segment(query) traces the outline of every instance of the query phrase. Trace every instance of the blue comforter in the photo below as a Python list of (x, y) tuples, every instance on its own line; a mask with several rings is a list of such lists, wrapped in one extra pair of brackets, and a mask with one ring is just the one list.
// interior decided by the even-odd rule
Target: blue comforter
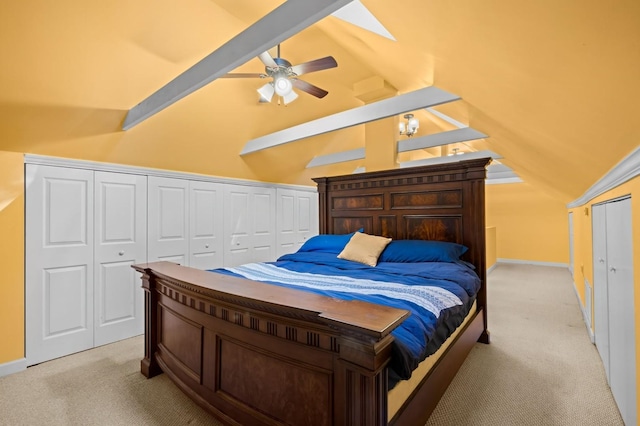
[(412, 314), (391, 333), (395, 338), (390, 371), (390, 388), (400, 379), (408, 379), (418, 364), (437, 349), (440, 345), (463, 320), (474, 300), (480, 286), (480, 280), (473, 270), (463, 263), (430, 262), (410, 263), (395, 263), (381, 262), (375, 267), (337, 258), (335, 254), (315, 252), (298, 252), (280, 257), (277, 262), (244, 265), (234, 268), (219, 268), (211, 271), (313, 292), (345, 300), (361, 300), (407, 310)]

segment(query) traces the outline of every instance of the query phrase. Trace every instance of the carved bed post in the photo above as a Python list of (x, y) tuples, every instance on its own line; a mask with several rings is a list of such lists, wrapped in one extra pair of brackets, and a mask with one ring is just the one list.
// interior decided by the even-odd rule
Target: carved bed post
[[(476, 271), (483, 284), (477, 296), (477, 300), (478, 306), (483, 308), (483, 319), (484, 329), (477, 342), (488, 344), (490, 343), (490, 334), (488, 329), (487, 304), (487, 289), (486, 258), (484, 253), (486, 253), (485, 191), (486, 167), (491, 159), (477, 160), (474, 165), (469, 167), (467, 171), (466, 193), (471, 194), (472, 200), (468, 200), (469, 217), (473, 217), (474, 221), (474, 225), (472, 231), (477, 250), (474, 251), (474, 257), (471, 261), (476, 267)], [(479, 257), (478, 253), (482, 253), (483, 255)]]
[(376, 426), (387, 425), (387, 393), (388, 371), (386, 367), (391, 357), (391, 345), (394, 339), (390, 334), (375, 343), (369, 343), (350, 338), (343, 337), (339, 339), (340, 351), (335, 367), (336, 377), (334, 400), (336, 417), (334, 423), (336, 425), (357, 425)]
[(328, 221), (327, 212), (328, 212), (327, 205), (327, 201), (328, 203), (326, 188), (327, 190), (327, 178), (315, 178), (313, 179), (317, 184), (318, 197), (319, 209), (319, 233), (322, 234), (330, 233), (328, 230)]
[(142, 274), (142, 286), (145, 292), (145, 353), (144, 357), (141, 361), (141, 372), (145, 377), (150, 378), (163, 373), (157, 362), (155, 356), (157, 349), (157, 321), (152, 320), (157, 318), (158, 303), (157, 305), (157, 294), (155, 280), (149, 269), (140, 268), (134, 265), (133, 267)]
[[(487, 288), (486, 257), (480, 257), (477, 263), (478, 267), (476, 271), (483, 283), (477, 296), (477, 301), (479, 306), (483, 307), (483, 317), (484, 329), (478, 340), (481, 343), (490, 344), (490, 334), (488, 329), (487, 302)], [(474, 200), (474, 209), (479, 210), (484, 212), (485, 206), (484, 178), (481, 180), (471, 181), (472, 191), (475, 195)], [(476, 229), (477, 234), (476, 239), (481, 248), (482, 253), (486, 253), (486, 232), (485, 213), (479, 220), (479, 225)]]

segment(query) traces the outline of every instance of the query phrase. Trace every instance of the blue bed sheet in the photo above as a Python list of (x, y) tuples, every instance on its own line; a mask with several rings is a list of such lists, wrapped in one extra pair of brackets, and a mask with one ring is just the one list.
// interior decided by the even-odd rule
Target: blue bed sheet
[(242, 265), (235, 268), (219, 268), (211, 271), (298, 289), (344, 300), (361, 300), (408, 310), (412, 314), (391, 333), (395, 338), (389, 374), (391, 388), (399, 380), (408, 378), (420, 362), (437, 350), (440, 345), (463, 320), (472, 304), (480, 287), (480, 280), (472, 268), (463, 263), (432, 262), (410, 263), (393, 263), (381, 262), (375, 267), (337, 258), (334, 253), (298, 252), (280, 257), (276, 262)]

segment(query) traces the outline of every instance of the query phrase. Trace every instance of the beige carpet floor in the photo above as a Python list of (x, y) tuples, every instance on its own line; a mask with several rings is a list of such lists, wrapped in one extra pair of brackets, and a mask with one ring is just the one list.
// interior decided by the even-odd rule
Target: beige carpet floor
[(596, 348), (590, 340), (575, 293), (569, 271), (564, 268), (507, 264), (499, 264), (488, 276), (488, 291), (490, 346), (477, 343), (426, 425), (622, 425), (622, 420), (607, 383), (603, 366)]
[[(562, 268), (501, 264), (490, 273), (488, 281), (491, 345), (477, 344), (426, 425), (621, 425), (622, 421), (607, 384), (599, 357), (587, 334), (568, 271)], [(147, 381), (139, 372), (139, 361), (143, 355), (143, 341), (141, 336), (33, 366), (22, 372), (0, 378), (0, 425), (218, 425), (213, 419), (180, 391), (163, 374)]]

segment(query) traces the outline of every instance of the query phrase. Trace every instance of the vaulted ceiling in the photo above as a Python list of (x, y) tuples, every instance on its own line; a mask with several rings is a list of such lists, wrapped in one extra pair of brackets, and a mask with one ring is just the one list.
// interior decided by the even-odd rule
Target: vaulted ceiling
[[(336, 59), (339, 67), (307, 75), (304, 80), (330, 91), (322, 100), (303, 93), (290, 105), (259, 104), (256, 91), (265, 81), (246, 79), (217, 79), (127, 131), (120, 129), (127, 111), (284, 2), (277, 0), (156, 0), (92, 2), (31, 0), (1, 3), (0, 49), (3, 59), (0, 71), (0, 150), (44, 154), (264, 180), (311, 184), (309, 177), (350, 172), (362, 165), (356, 161), (306, 170), (311, 158), (365, 146), (365, 125), (343, 129), (241, 157), (240, 152), (248, 140), (363, 105), (354, 93), (354, 84), (379, 76), (403, 94), (432, 85), (463, 98), (435, 109), (490, 137), (465, 143), (463, 149), (493, 151), (524, 180), (566, 203), (576, 198), (640, 143), (640, 128), (634, 123), (640, 94), (640, 2), (633, 0), (606, 2), (592, 0), (534, 1), (489, 0), (485, 1), (361, 0), (395, 38), (395, 42), (330, 16), (281, 42), (281, 55), (295, 64), (330, 55)], [(423, 110), (414, 112), (420, 117), (422, 135), (456, 128)], [(255, 57), (233, 72), (262, 72), (263, 64)]]

